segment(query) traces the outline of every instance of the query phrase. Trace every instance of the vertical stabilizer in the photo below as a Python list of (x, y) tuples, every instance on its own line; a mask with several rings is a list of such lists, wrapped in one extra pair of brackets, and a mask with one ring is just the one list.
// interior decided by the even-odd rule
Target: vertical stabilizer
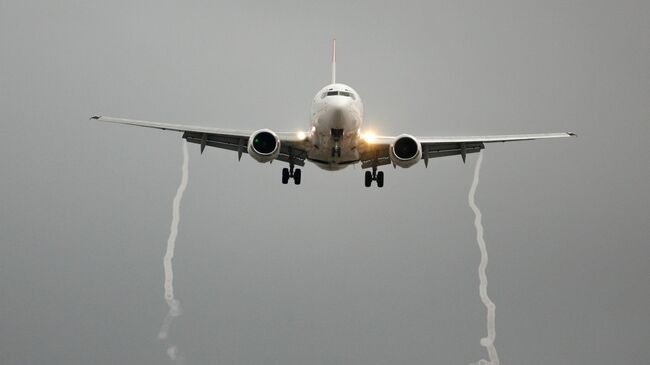
[(336, 82), (336, 39), (333, 39), (332, 50), (332, 75), (332, 84), (335, 84)]

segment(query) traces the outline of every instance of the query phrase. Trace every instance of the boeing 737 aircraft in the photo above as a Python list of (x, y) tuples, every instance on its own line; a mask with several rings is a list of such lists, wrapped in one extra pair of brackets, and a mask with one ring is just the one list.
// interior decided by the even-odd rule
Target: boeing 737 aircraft
[(308, 132), (277, 133), (268, 129), (253, 131), (231, 130), (208, 127), (161, 123), (100, 116), (90, 118), (101, 121), (183, 132), (182, 137), (189, 142), (199, 144), (201, 152), (208, 146), (237, 151), (239, 160), (245, 152), (258, 162), (263, 163), (278, 160), (289, 164), (282, 171), (282, 183), (286, 185), (291, 178), (297, 186), (301, 181), (301, 169), (294, 166), (304, 166), (306, 160), (325, 170), (335, 171), (360, 162), (362, 169), (372, 169), (365, 171), (365, 186), (370, 187), (375, 180), (379, 188), (384, 186), (384, 172), (377, 169), (381, 166), (391, 164), (405, 169), (423, 160), (426, 167), (430, 158), (458, 155), (465, 161), (467, 154), (479, 152), (488, 143), (571, 137), (575, 133), (554, 133), (509, 135), (438, 137), (417, 137), (407, 134), (396, 136), (376, 136), (362, 133), (363, 105), (359, 94), (348, 85), (336, 82), (336, 49), (334, 41), (332, 53), (332, 82), (321, 89), (314, 97), (311, 108), (311, 125)]

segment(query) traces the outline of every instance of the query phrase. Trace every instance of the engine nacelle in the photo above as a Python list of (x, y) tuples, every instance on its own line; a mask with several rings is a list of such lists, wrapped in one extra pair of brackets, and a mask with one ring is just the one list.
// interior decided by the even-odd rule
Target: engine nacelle
[(394, 142), (390, 146), (389, 153), (392, 163), (403, 168), (407, 168), (416, 164), (422, 158), (422, 150), (421, 145), (414, 136), (404, 134), (397, 137)]
[(269, 162), (277, 158), (280, 152), (280, 141), (277, 135), (269, 129), (263, 129), (255, 132), (250, 136), (248, 144), (248, 153), (252, 158), (261, 163)]

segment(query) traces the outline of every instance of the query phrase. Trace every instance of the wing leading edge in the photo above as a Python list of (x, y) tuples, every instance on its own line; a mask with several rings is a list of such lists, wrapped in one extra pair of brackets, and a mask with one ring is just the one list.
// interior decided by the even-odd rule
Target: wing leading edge
[[(183, 133), (182, 137), (191, 143), (199, 144), (202, 152), (206, 146), (214, 147), (238, 152), (238, 157), (240, 160), (243, 153), (248, 153), (248, 142), (250, 137), (255, 131), (226, 129), (165, 123), (135, 120), (120, 118), (101, 116), (94, 116), (89, 119), (105, 122), (165, 130), (175, 131)], [(281, 147), (280, 154), (277, 159), (288, 163), (291, 155), (295, 165), (304, 166), (304, 161), (306, 158), (306, 152), (302, 144), (303, 141), (294, 133), (276, 133), (281, 142)]]
[[(422, 150), (422, 159), (427, 167), (429, 158), (459, 155), (465, 160), (467, 154), (480, 152), (485, 147), (485, 143), (490, 143), (520, 141), (574, 137), (577, 135), (571, 132), (565, 132), (561, 133), (522, 134), (510, 135), (465, 136), (437, 137), (415, 137), (420, 143)], [(368, 168), (375, 166), (390, 164), (389, 147), (398, 137), (382, 136), (380, 137), (374, 137), (372, 142), (366, 143), (361, 156), (362, 168)]]
[[(102, 116), (94, 116), (90, 119), (106, 122), (182, 132), (184, 139), (191, 143), (200, 144), (202, 153), (206, 146), (214, 147), (233, 151), (237, 151), (240, 159), (243, 153), (248, 153), (248, 140), (255, 131), (226, 129), (135, 120)], [(574, 137), (576, 133), (567, 132), (557, 133), (473, 136), (431, 137), (415, 137), (420, 143), (422, 150), (422, 159), (427, 167), (429, 158), (459, 155), (465, 160), (467, 154), (480, 152), (485, 147), (485, 143), (505, 142)], [(398, 138), (390, 136), (377, 136), (370, 142), (364, 142), (359, 146), (360, 160), (363, 168), (390, 164), (389, 147)], [(296, 165), (303, 166), (307, 156), (307, 149), (303, 140), (294, 133), (276, 133), (281, 141), (281, 151), (278, 160), (285, 162), (292, 160)]]

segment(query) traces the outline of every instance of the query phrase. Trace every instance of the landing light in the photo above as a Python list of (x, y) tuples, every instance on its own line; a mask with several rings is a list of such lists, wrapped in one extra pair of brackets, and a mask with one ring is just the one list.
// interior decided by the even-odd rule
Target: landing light
[(367, 132), (361, 135), (361, 136), (363, 140), (367, 143), (372, 143), (376, 140), (376, 136), (374, 133), (370, 132)]
[(296, 132), (298, 133), (296, 134), (298, 139), (300, 140), (304, 140), (306, 137), (306, 133), (302, 131), (298, 131), (300, 132)]

